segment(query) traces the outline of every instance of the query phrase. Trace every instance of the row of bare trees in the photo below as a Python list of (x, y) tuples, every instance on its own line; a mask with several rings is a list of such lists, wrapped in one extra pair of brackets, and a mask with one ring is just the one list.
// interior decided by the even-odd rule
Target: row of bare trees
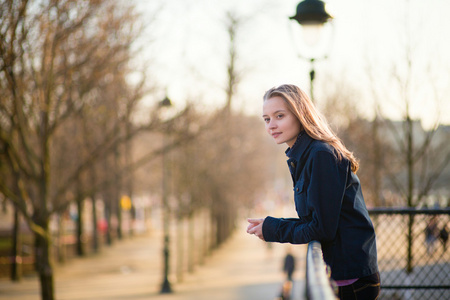
[[(113, 199), (118, 196), (120, 185), (107, 183), (118, 182), (117, 176), (120, 165), (118, 153), (138, 129), (124, 130), (122, 124), (130, 124), (130, 117), (143, 93), (143, 85), (130, 86), (127, 82), (132, 54), (131, 46), (140, 33), (133, 8), (109, 1), (1, 1), (0, 48), (0, 85), (1, 91), (0, 112), (1, 180), (0, 189), (3, 196), (13, 202), (15, 208), (25, 220), (34, 234), (35, 246), (35, 267), (40, 279), (42, 299), (54, 299), (54, 281), (50, 250), (51, 244), (50, 220), (52, 215), (63, 212), (71, 202), (76, 202), (81, 209), (85, 197), (95, 198), (97, 193), (104, 192), (108, 218), (117, 207)], [(77, 233), (82, 236), (82, 229), (80, 225)], [(83, 250), (80, 244), (78, 250), (81, 254)]]

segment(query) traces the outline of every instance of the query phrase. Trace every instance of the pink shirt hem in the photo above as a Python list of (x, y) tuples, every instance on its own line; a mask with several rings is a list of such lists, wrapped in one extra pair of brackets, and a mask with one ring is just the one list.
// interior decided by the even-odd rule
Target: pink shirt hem
[(336, 285), (339, 286), (345, 286), (350, 285), (357, 281), (360, 278), (355, 278), (357, 279), (340, 280), (335, 281)]

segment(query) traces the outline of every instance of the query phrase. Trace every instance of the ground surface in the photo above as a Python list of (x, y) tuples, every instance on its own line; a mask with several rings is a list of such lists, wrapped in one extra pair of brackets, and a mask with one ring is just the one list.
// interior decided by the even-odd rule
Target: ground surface
[[(161, 237), (156, 231), (145, 235), (126, 239), (102, 250), (101, 254), (85, 258), (73, 259), (66, 263), (55, 267), (55, 287), (57, 300), (117, 300), (121, 299), (138, 300), (149, 299), (182, 300), (188, 299), (241, 300), (248, 299), (269, 300), (276, 299), (280, 289), (283, 278), (281, 267), (286, 245), (275, 244), (269, 249), (266, 244), (256, 238), (245, 233), (245, 224), (233, 236), (233, 237), (206, 259), (204, 265), (196, 267), (194, 273), (184, 275), (182, 283), (173, 278), (171, 280), (174, 294), (159, 294), (162, 279), (161, 254)], [(13, 283), (7, 280), (0, 280), (0, 300), (40, 300), (38, 281), (37, 277), (29, 277), (18, 283)], [(299, 267), (295, 274), (294, 295), (293, 299), (302, 299), (304, 253), (303, 248), (297, 248), (297, 260)]]

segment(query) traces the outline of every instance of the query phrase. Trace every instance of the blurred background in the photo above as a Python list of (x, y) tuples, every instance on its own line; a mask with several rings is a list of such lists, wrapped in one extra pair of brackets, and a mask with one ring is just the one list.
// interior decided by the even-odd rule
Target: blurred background
[[(416, 0), (326, 0), (326, 16), (318, 23), (294, 20), (299, 1), (254, 0), (240, 1), (199, 0), (109, 1), (104, 0), (16, 1), (0, 0), (0, 276), (18, 281), (23, 274), (39, 274), (42, 299), (53, 299), (52, 261), (63, 262), (71, 258), (99, 252), (117, 240), (154, 231), (161, 231), (163, 278), (160, 292), (171, 292), (170, 277), (175, 273), (180, 278), (227, 240), (246, 217), (295, 216), (291, 194), (292, 183), (285, 162), (284, 146), (275, 145), (265, 131), (261, 116), (262, 96), (271, 87), (286, 83), (298, 85), (308, 93), (346, 145), (360, 160), (360, 176), (367, 206), (372, 210), (379, 240), (389, 245), (388, 235), (401, 245), (382, 254), (388, 273), (399, 279), (403, 273), (416, 287), (423, 279), (410, 279), (416, 265), (439, 265), (440, 269), (426, 269), (441, 279), (430, 279), (436, 293), (426, 294), (429, 299), (440, 298), (450, 287), (450, 259), (445, 242), (439, 235), (449, 221), (450, 143), (450, 55), (450, 2), (443, 0), (420, 1)], [(400, 290), (389, 296), (406, 299), (414, 296)], [(430, 225), (434, 243), (430, 246), (425, 231)], [(392, 234), (392, 226), (398, 229), (397, 235)]]

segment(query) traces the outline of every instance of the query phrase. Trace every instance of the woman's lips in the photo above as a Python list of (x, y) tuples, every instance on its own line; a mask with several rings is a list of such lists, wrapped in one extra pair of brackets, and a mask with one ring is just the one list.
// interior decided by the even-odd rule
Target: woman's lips
[(276, 138), (282, 134), (279, 132), (275, 132), (277, 133), (272, 133), (272, 137), (275, 138)]

